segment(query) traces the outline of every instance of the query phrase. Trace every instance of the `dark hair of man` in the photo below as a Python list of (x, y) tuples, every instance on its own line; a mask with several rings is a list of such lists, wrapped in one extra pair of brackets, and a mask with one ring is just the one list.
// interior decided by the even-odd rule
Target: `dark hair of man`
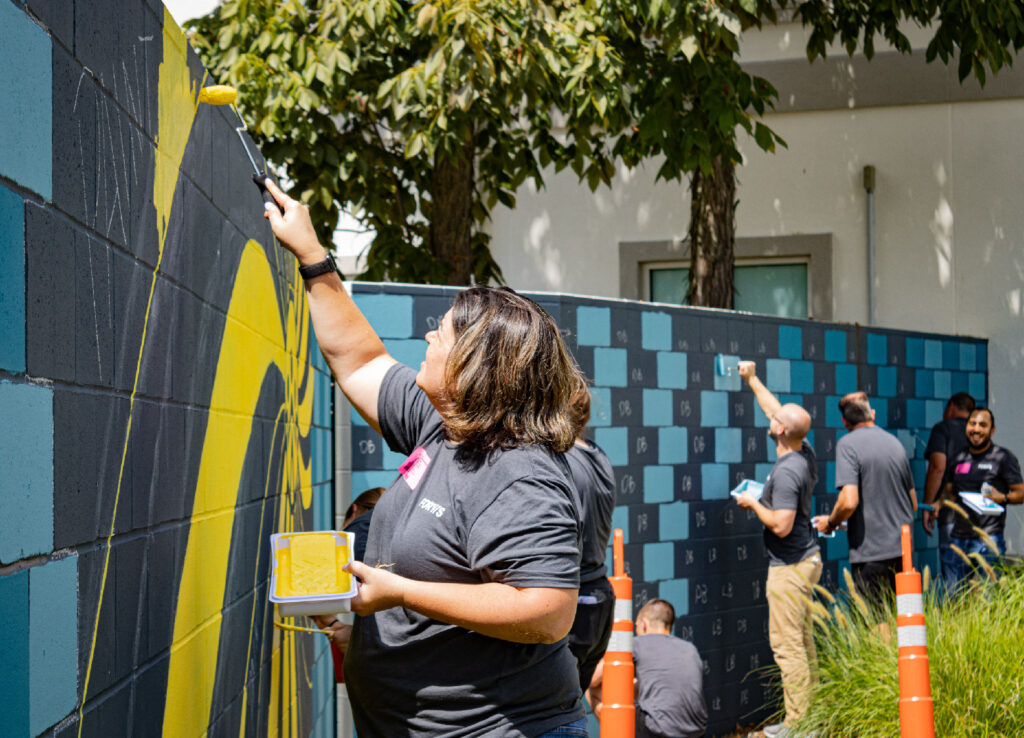
[(957, 392), (949, 400), (948, 404), (956, 409), (964, 412), (971, 413), (976, 409), (976, 402), (972, 395), (966, 392)]
[(591, 414), (591, 400), (589, 388), (581, 373), (580, 380), (573, 394), (571, 405), (571, 409), (577, 437), (582, 436)]
[(557, 452), (565, 452), (572, 446), (576, 436), (576, 426), (570, 404), (581, 379), (574, 361), (565, 347), (555, 321), (537, 303), (508, 289), (477, 286), (458, 293), (452, 307), (452, 325), (455, 337), (445, 368), (446, 406), (442, 414), (447, 439), (460, 444), (461, 455), (465, 460), (500, 448), (505, 449), (538, 444)]
[(983, 412), (988, 414), (990, 418), (990, 423), (993, 430), (996, 426), (994, 418), (994, 414), (990, 408), (984, 407), (980, 407), (971, 412), (970, 417), (974, 417), (973, 416)]
[(638, 619), (643, 618), (650, 622), (656, 622), (668, 629), (672, 628), (675, 618), (675, 613), (673, 605), (664, 599), (652, 599), (643, 605), (638, 613)]
[(865, 392), (857, 391), (846, 395), (839, 400), (839, 409), (845, 421), (851, 426), (855, 426), (872, 420), (870, 403)]

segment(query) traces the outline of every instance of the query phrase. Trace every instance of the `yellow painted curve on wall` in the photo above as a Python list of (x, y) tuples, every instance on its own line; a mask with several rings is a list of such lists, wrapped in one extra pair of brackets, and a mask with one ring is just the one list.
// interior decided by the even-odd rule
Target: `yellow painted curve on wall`
[[(276, 367), (284, 379), (286, 393), (278, 420), (284, 432), (284, 455), (281, 480), (267, 480), (281, 485), (279, 526), (294, 525), (292, 495), (301, 491), (303, 507), (310, 505), (311, 469), (302, 459), (301, 440), (308, 436), (312, 412), (312, 384), (305, 358), (308, 350), (308, 310), (303, 295), (291, 292), (284, 327), (280, 316), (272, 272), (261, 247), (251, 240), (243, 251), (229, 308), (212, 395), (210, 415), (201, 459), (190, 530), (177, 601), (162, 735), (175, 737), (203, 735), (209, 724), (221, 633), (221, 624), (236, 503), (257, 402), (266, 373)], [(293, 669), (294, 638), (284, 638), (285, 659), (276, 648), (271, 670), (276, 683), (280, 669)], [(272, 696), (268, 723), (272, 735), (280, 725), (292, 734), (277, 712), (291, 709)], [(261, 532), (259, 539), (238, 544), (261, 547), (269, 532)], [(288, 694), (288, 703), (299, 695)]]

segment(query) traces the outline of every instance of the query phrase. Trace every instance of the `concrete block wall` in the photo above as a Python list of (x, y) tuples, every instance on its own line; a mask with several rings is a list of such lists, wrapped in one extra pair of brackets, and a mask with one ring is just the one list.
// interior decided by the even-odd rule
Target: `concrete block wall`
[[(590, 435), (612, 459), (618, 486), (613, 525), (624, 530), (626, 566), (634, 585), (634, 610), (653, 596), (670, 600), (678, 613), (676, 633), (696, 643), (705, 661), (705, 688), (710, 714), (710, 735), (727, 735), (738, 725), (749, 725), (769, 716), (772, 693), (763, 668), (772, 664), (764, 587), (767, 565), (760, 522), (734, 504), (728, 491), (745, 477), (764, 481), (775, 459), (767, 434), (768, 422), (737, 375), (716, 373), (716, 360), (734, 365), (740, 357), (756, 360), (760, 376), (781, 401), (801, 403), (813, 416), (812, 442), (819, 458), (819, 483), (815, 492), (814, 513), (829, 511), (834, 503), (835, 443), (844, 433), (837, 401), (845, 393), (861, 389), (869, 394), (880, 425), (898, 436), (907, 450), (920, 496), (927, 466), (923, 454), (931, 426), (939, 420), (949, 395), (962, 390), (987, 401), (987, 342), (980, 339), (873, 329), (844, 324), (782, 320), (762, 316), (633, 302), (540, 293), (531, 295), (556, 319), (571, 351), (594, 384)], [(425, 354), (425, 332), (436, 327), (456, 292), (442, 288), (352, 283), (353, 296), (395, 358), (417, 369)], [(350, 444), (352, 491), (391, 483), (403, 458), (389, 450), (378, 435), (353, 413)], [(824, 541), (824, 587), (843, 588), (842, 570), (849, 567), (845, 533)], [(938, 572), (937, 542), (915, 526), (916, 566)]]
[(333, 528), (333, 421), (331, 379), (315, 345), (296, 264), (274, 244), (231, 111), (197, 104), (198, 90), (210, 80), (179, 29), (157, 0), (0, 0), (0, 281), (0, 608), (5, 626), (0, 635), (0, 735), (21, 736), (264, 734), (334, 736), (333, 675), (325, 639), (273, 629), (274, 611), (268, 602), (271, 532)]

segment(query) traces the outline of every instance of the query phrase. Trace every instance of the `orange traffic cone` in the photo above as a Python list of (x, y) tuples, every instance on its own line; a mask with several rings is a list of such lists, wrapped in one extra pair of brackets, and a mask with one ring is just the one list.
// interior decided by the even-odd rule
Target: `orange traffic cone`
[(615, 529), (613, 540), (613, 556), (614, 576), (609, 577), (615, 596), (613, 629), (605, 655), (602, 685), (601, 738), (634, 738), (635, 730), (632, 594), (632, 579), (625, 574), (623, 551), (623, 530)]
[(896, 574), (898, 662), (900, 693), (899, 706), (901, 738), (935, 738), (934, 724), (933, 703), (931, 694), (925, 618), (923, 611), (922, 583), (920, 574), (913, 569), (911, 550), (911, 534), (909, 525), (903, 525), (901, 532), (901, 539), (903, 562), (903, 572)]

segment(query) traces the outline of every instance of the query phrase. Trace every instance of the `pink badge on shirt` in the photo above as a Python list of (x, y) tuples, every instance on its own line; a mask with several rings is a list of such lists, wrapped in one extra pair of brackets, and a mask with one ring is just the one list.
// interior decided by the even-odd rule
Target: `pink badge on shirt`
[(963, 462), (957, 465), (955, 469), (955, 474), (966, 474), (970, 473), (971, 467), (971, 462)]
[(426, 471), (431, 460), (430, 456), (423, 447), (417, 447), (402, 464), (399, 468), (400, 473), (411, 489), (415, 490)]

